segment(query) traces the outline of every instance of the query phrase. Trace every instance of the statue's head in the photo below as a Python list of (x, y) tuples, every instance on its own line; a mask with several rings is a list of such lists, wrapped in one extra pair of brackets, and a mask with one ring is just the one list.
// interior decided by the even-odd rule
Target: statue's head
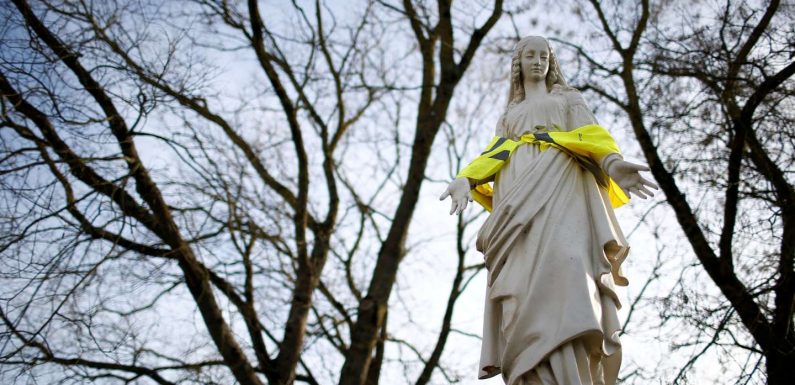
[(525, 97), (524, 86), (525, 78), (529, 81), (545, 82), (548, 93), (556, 84), (567, 88), (566, 82), (563, 77), (556, 57), (546, 38), (539, 36), (528, 36), (523, 38), (516, 44), (511, 63), (510, 90), (508, 101), (508, 108), (521, 102)]

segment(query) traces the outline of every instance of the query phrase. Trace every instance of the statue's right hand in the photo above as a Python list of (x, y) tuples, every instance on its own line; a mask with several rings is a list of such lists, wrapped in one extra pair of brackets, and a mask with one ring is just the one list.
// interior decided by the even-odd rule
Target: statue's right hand
[(452, 198), (452, 203), (450, 212), (451, 216), (455, 212), (457, 216), (464, 210), (467, 205), (467, 203), (473, 201), (470, 190), (469, 180), (465, 177), (459, 177), (452, 181), (448, 186), (439, 199), (443, 200), (448, 196)]

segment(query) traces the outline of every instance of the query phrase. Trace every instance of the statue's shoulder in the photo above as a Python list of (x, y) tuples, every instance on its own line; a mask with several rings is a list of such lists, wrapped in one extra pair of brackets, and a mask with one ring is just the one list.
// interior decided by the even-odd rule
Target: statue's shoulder
[(508, 127), (506, 120), (507, 111), (502, 113), (498, 119), (497, 124), (495, 130), (495, 135), (503, 137), (507, 135)]
[(564, 97), (568, 106), (581, 105), (587, 105), (585, 99), (580, 90), (573, 87), (567, 86), (563, 86), (556, 84), (553, 88), (553, 92), (556, 92)]

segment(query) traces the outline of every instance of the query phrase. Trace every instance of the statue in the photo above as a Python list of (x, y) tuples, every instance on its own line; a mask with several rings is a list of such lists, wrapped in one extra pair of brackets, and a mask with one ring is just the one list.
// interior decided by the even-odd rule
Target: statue
[[(614, 287), (628, 284), (620, 269), (629, 249), (612, 209), (627, 202), (630, 194), (646, 199), (657, 186), (640, 175), (647, 167), (623, 160), (611, 135), (598, 124), (580, 92), (566, 84), (553, 51), (544, 37), (529, 36), (522, 39), (516, 45), (511, 64), (510, 88), (507, 108), (497, 124), (495, 138), (483, 154), (463, 170), (439, 199), (452, 198), (451, 213), (459, 214), (474, 198), (491, 212), (477, 235), (476, 248), (483, 253), (488, 273), (482, 346), (478, 378), (483, 379), (501, 374), (507, 385), (543, 384), (580, 385), (615, 384), (621, 362), (620, 327), (617, 312), (621, 305)], [(493, 191), (485, 184), (494, 181)]]

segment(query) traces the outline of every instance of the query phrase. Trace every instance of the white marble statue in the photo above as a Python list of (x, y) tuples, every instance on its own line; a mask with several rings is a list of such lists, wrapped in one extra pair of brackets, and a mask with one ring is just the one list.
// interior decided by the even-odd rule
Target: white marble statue
[[(493, 210), (478, 233), (477, 247), (484, 255), (488, 273), (481, 357), (478, 378), (485, 379), (501, 373), (506, 384), (580, 385), (615, 384), (621, 362), (620, 325), (617, 314), (620, 303), (614, 286), (628, 284), (619, 267), (628, 253), (628, 245), (617, 222), (606, 189), (598, 184), (594, 172), (588, 170), (570, 154), (556, 148), (542, 148), (538, 143), (525, 143), (516, 147), (494, 177)], [(580, 92), (566, 84), (554, 54), (546, 38), (531, 36), (517, 42), (512, 62), (509, 97), (506, 109), (497, 126), (495, 135), (514, 140), (526, 133), (565, 131), (598, 123)], [(657, 186), (640, 176), (639, 171), (648, 171), (647, 167), (625, 161), (617, 152), (593, 160), (623, 191), (645, 199)], [(485, 181), (460, 177), (452, 181), (440, 198), (452, 197), (451, 213), (460, 213), (472, 199), (470, 188)]]

